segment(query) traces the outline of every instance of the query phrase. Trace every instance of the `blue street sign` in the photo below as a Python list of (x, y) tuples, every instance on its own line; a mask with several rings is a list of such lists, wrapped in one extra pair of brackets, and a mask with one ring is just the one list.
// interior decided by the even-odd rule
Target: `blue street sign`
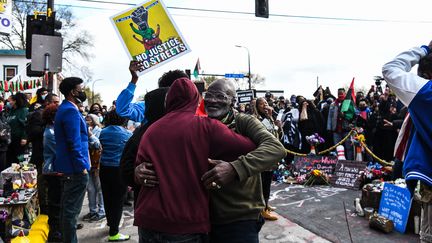
[(224, 77), (227, 78), (244, 78), (244, 74), (225, 74)]

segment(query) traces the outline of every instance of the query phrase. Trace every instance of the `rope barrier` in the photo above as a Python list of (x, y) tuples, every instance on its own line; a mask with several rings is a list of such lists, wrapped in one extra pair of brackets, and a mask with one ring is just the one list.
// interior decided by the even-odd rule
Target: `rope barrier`
[[(363, 148), (364, 148), (366, 152), (370, 155), (377, 161), (382, 165), (387, 166), (392, 166), (393, 164), (377, 157), (367, 146), (363, 141), (360, 143)], [(349, 134), (336, 144), (333, 146), (329, 148), (318, 153), (318, 155), (322, 155), (327, 153), (333, 150), (338, 146), (342, 144), (352, 135), (357, 132), (354, 129), (350, 131)], [(287, 149), (285, 149), (287, 153), (293, 154), (293, 155), (305, 157), (309, 154), (299, 153), (295, 152)]]
[(387, 166), (392, 166), (393, 164), (382, 159), (381, 159), (374, 154), (366, 145), (366, 144), (363, 143), (365, 142), (361, 142), (362, 147), (364, 148), (366, 152), (370, 155), (377, 161), (382, 165)]
[[(336, 144), (333, 146), (329, 148), (318, 153), (318, 155), (326, 154), (327, 153), (333, 150), (338, 146), (344, 143), (352, 134), (354, 130), (351, 130), (349, 134)], [(288, 153), (299, 156), (306, 156), (309, 154), (299, 153), (295, 152), (287, 149), (285, 149), (287, 153)]]
[(327, 153), (333, 150), (338, 146), (342, 144), (354, 133), (354, 129), (350, 131), (347, 135), (347, 136), (343, 138), (343, 139), (333, 146), (325, 150), (318, 153), (320, 155)]

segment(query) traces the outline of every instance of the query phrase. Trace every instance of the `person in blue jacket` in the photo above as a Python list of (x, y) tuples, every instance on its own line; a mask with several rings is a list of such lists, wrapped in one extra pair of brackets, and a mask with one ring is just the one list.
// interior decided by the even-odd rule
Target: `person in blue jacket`
[[(131, 80), (126, 89), (123, 90), (119, 95), (116, 101), (116, 111), (119, 116), (123, 117), (136, 122), (141, 122), (143, 125), (147, 122), (144, 115), (145, 111), (145, 101), (139, 101), (135, 103), (132, 103), (136, 86), (138, 79), (137, 71), (142, 67), (141, 63), (137, 61), (131, 61), (129, 66), (129, 70), (131, 74)], [(176, 79), (184, 77), (188, 78), (187, 74), (180, 70), (173, 70), (165, 73), (159, 78), (158, 83), (158, 87), (169, 87)]]
[[(432, 242), (432, 157), (432, 128), (431, 124), (432, 110), (431, 108), (432, 104), (432, 41), (427, 45), (412, 48), (398, 55), (394, 59), (383, 66), (383, 75), (389, 86), (396, 94), (403, 104), (408, 107), (409, 114), (413, 125), (408, 142), (408, 146), (403, 166), (403, 173), (408, 186), (412, 192), (419, 180), (420, 183), (420, 192), (422, 204), (422, 217), (420, 231), (420, 238), (421, 242)], [(410, 72), (413, 66), (419, 64), (417, 74)]]
[(63, 174), (62, 178), (61, 217), (61, 222), (62, 234), (64, 242), (77, 242), (76, 227), (76, 223), (81, 210), (89, 177), (88, 172), (90, 169), (90, 163), (88, 149), (88, 130), (84, 118), (79, 111), (77, 105), (85, 101), (86, 97), (82, 86), (83, 80), (77, 77), (70, 77), (65, 79), (59, 84), (59, 89), (65, 98), (59, 107), (55, 117), (54, 128), (56, 147), (56, 157), (53, 164), (54, 170)]
[(105, 128), (100, 132), (99, 140), (102, 147), (102, 153), (100, 161), (100, 174), (99, 174), (106, 216), (109, 227), (109, 234), (108, 241), (119, 241), (128, 240), (130, 236), (119, 233), (119, 224), (121, 219), (123, 208), (123, 200), (127, 190), (127, 186), (123, 181), (120, 174), (120, 160), (122, 152), (126, 143), (132, 135), (132, 132), (128, 131), (125, 127), (127, 119), (121, 117), (113, 110), (108, 112), (105, 118)]

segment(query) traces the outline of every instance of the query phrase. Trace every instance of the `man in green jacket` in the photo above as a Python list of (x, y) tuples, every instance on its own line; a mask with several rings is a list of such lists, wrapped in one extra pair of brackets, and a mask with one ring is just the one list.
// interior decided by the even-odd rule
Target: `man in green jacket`
[[(237, 113), (234, 107), (236, 94), (234, 85), (226, 79), (220, 79), (213, 82), (209, 87), (204, 98), (206, 111), (209, 117), (219, 120), (238, 133), (251, 139), (257, 146), (256, 150), (231, 162), (209, 160), (215, 167), (202, 176), (202, 180), (205, 186), (210, 189), (210, 215), (212, 226), (210, 237), (210, 243), (221, 242), (225, 243), (234, 242), (254, 243), (259, 241), (259, 232), (264, 222), (260, 214), (265, 206), (263, 198), (260, 173), (276, 165), (286, 154), (284, 147), (257, 119), (251, 116)], [(143, 163), (141, 167), (137, 167), (135, 175), (137, 179), (142, 181), (144, 186), (154, 186), (157, 181), (156, 175), (145, 167), (148, 163)]]

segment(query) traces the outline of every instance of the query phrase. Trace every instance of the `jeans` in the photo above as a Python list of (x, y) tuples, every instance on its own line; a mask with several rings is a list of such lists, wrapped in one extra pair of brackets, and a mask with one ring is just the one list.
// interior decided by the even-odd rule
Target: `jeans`
[[(349, 137), (343, 144), (345, 151), (346, 160), (354, 160), (354, 155), (353, 146), (351, 143), (351, 141)], [(335, 144), (339, 142), (348, 135), (349, 132), (344, 132), (340, 133), (336, 132), (333, 132), (333, 139)]]
[(89, 210), (91, 214), (96, 214), (100, 216), (105, 216), (104, 201), (103, 201), (101, 185), (99, 175), (99, 169), (94, 169), (92, 168), (89, 173), (89, 182), (87, 188), (88, 197), (89, 205)]
[(81, 174), (67, 175), (63, 176), (62, 179), (61, 216), (61, 222), (63, 241), (69, 243), (74, 243), (78, 242), (76, 233), (76, 229), (77, 219), (81, 211), (82, 206), (86, 190), (87, 185), (89, 180), (89, 175), (80, 173)]
[(157, 232), (150, 230), (148, 230), (141, 228), (138, 229), (139, 237), (139, 243), (203, 243), (207, 242), (207, 235), (205, 234), (173, 234)]
[(211, 229), (210, 238), (210, 243), (259, 243), (259, 233), (264, 223), (264, 219), (260, 216), (259, 220), (251, 220), (239, 221), (221, 225), (212, 225)]
[(61, 178), (60, 176), (52, 175), (44, 175), (45, 178), (48, 186), (48, 218), (49, 232), (50, 234), (54, 232), (60, 232), (61, 230), (60, 224), (61, 218), (60, 220), (61, 208)]

